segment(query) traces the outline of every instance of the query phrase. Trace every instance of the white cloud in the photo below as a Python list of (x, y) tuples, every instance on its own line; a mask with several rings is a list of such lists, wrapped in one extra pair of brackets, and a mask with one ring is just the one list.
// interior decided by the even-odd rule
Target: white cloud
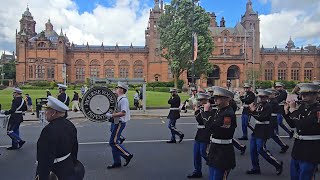
[(300, 1), (302, 0), (270, 0), (272, 8), (272, 13), (265, 15), (260, 15), (261, 44), (265, 47), (272, 47), (276, 45), (282, 47), (284, 47), (288, 41), (291, 35), (294, 42), (296, 39), (296, 45), (300, 46), (311, 43), (315, 45), (319, 45), (320, 41), (320, 29), (317, 27), (320, 27), (320, 1), (316, 0)]
[(110, 7), (107, 7), (97, 4), (94, 9), (90, 12), (79, 13), (78, 6), (74, 1), (70, 0), (6, 0), (1, 4), (6, 4), (6, 8), (0, 8), (0, 37), (0, 49), (6, 49), (11, 51), (15, 50), (15, 29), (19, 29), (19, 21), (23, 12), (25, 11), (27, 3), (36, 22), (36, 30), (38, 33), (45, 29), (45, 24), (50, 17), (52, 25), (59, 35), (61, 27), (70, 40), (77, 44), (86, 44), (87, 42), (92, 45), (101, 45), (102, 41), (106, 45), (115, 45), (117, 42), (120, 45), (130, 45), (131, 41), (135, 45), (145, 45), (144, 30), (146, 29), (148, 21), (150, 7), (146, 5), (145, 0), (118, 0), (110, 1), (114, 4)]

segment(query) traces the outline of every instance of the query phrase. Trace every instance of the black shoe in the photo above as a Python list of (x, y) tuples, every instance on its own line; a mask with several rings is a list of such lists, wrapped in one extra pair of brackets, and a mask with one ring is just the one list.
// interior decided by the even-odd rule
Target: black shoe
[(184, 137), (184, 134), (182, 134), (178, 137), (180, 137), (179, 143), (181, 143)]
[(281, 160), (280, 165), (280, 167), (276, 168), (276, 173), (277, 175), (281, 175), (281, 174), (283, 170), (283, 163)]
[(35, 113), (30, 114), (33, 115), (35, 115)]
[(188, 175), (187, 178), (202, 178), (202, 173), (193, 172), (193, 173)]
[(5, 149), (9, 150), (17, 150), (19, 148), (15, 147), (12, 146)]
[(244, 155), (246, 150), (246, 146), (244, 144), (244, 148), (241, 150), (240, 155)]
[(176, 143), (176, 140), (169, 140), (171, 141), (167, 141), (166, 143)]
[(286, 146), (282, 147), (280, 152), (281, 154), (286, 153), (286, 152), (289, 148), (289, 146), (288, 145), (284, 145)]
[(237, 139), (241, 140), (248, 140), (248, 137), (244, 136), (243, 136)]
[(128, 166), (128, 165), (133, 157), (133, 154), (131, 154), (131, 156), (130, 154), (128, 158), (127, 158), (125, 163), (124, 166)]
[(256, 170), (252, 169), (247, 171), (246, 170), (246, 174), (252, 175), (255, 174), (261, 174), (261, 173), (260, 169)]
[(27, 142), (22, 140), (19, 142), (19, 149)]
[(294, 131), (291, 130), (289, 134), (289, 137), (290, 139), (293, 138), (294, 134)]
[(122, 144), (125, 140), (125, 138), (120, 138), (119, 143)]
[(121, 166), (121, 164), (113, 164), (108, 166), (107, 165), (107, 169), (109, 169), (120, 168)]

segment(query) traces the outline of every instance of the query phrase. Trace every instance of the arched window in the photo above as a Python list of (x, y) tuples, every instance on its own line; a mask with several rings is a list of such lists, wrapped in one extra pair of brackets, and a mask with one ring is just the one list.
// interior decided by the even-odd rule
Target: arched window
[(114, 62), (111, 60), (107, 60), (104, 65), (105, 67), (105, 77), (110, 78), (114, 78)]
[(124, 60), (121, 60), (119, 64), (119, 70), (120, 76), (118, 77), (123, 78), (128, 78), (129, 76), (129, 66), (130, 66), (128, 61)]
[(82, 60), (80, 59), (75, 62), (76, 72), (76, 80), (79, 81), (84, 81), (85, 79), (85, 62)]
[(307, 62), (306, 64), (305, 62), (304, 69), (304, 79), (307, 80), (312, 80), (313, 72), (313, 64), (311, 62)]
[(278, 80), (286, 80), (287, 74), (287, 64), (284, 62), (280, 62), (278, 66)]
[(134, 68), (133, 66), (134, 70), (134, 78), (142, 78), (143, 76), (143, 62), (140, 60), (138, 60), (134, 62)]
[(294, 62), (292, 65), (291, 72), (291, 79), (294, 80), (299, 80), (299, 76), (300, 72), (299, 73), (300, 65), (298, 62)]
[(265, 80), (273, 80), (273, 76), (274, 64), (272, 62), (268, 61), (266, 64), (265, 69)]
[(160, 75), (159, 74), (155, 74), (154, 76), (155, 80), (154, 78), (155, 82), (161, 81), (160, 80)]
[(44, 79), (45, 77), (45, 69), (44, 65), (38, 65), (40, 64), (36, 65), (35, 74), (35, 78), (38, 79)]
[(32, 78), (30, 79), (34, 78), (34, 70), (33, 65), (29, 65), (29, 78)]
[(54, 74), (55, 76), (54, 69), (55, 69), (54, 66), (48, 66), (47, 69), (47, 78), (50, 79), (54, 79)]
[(99, 77), (99, 74), (100, 64), (98, 60), (92, 60), (90, 63), (90, 77)]

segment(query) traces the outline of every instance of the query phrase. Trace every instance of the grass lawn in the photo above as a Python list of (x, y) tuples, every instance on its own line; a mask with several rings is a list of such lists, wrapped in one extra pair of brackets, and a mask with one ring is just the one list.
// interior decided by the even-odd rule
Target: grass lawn
[[(170, 95), (169, 93), (159, 92), (147, 91), (147, 107), (170, 107), (167, 103), (168, 99), (169, 99)], [(0, 104), (2, 104), (2, 109), (5, 110), (9, 109), (11, 107), (12, 97), (12, 90), (0, 90)], [(25, 97), (25, 94), (29, 94), (32, 99), (34, 108), (35, 111), (36, 98), (39, 98), (46, 97), (46, 91), (44, 90), (37, 90), (32, 89), (28, 90), (23, 90), (23, 97)], [(135, 91), (129, 91), (127, 94), (130, 103), (130, 107), (133, 107), (133, 98)], [(188, 95), (184, 93), (180, 93), (179, 95), (181, 99), (181, 103), (182, 103), (189, 97)], [(73, 95), (74, 90), (66, 90), (71, 102)], [(58, 94), (58, 90), (50, 90), (51, 94), (56, 98)], [(80, 94), (81, 94), (79, 90), (75, 90)], [(72, 105), (70, 101), (70, 109)]]

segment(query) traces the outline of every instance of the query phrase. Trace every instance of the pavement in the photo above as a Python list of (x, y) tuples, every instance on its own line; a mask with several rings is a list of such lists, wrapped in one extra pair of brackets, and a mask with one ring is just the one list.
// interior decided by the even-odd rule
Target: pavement
[[(78, 132), (79, 149), (78, 158), (84, 165), (86, 170), (85, 176), (85, 180), (186, 180), (186, 174), (193, 172), (193, 141), (196, 131), (196, 120), (192, 117), (183, 117), (177, 121), (177, 128), (185, 134), (185, 138), (183, 142), (179, 144), (168, 144), (164, 142), (170, 138), (166, 120), (162, 118), (134, 119), (128, 122), (123, 134), (126, 138), (124, 145), (134, 156), (129, 166), (107, 171), (107, 165), (112, 164), (112, 158), (111, 149), (108, 143), (110, 135), (110, 123), (95, 123), (83, 118), (71, 120), (77, 128)], [(44, 125), (36, 121), (24, 121), (21, 126), (20, 133), (22, 138), (28, 142), (18, 151), (8, 151), (4, 148), (10, 146), (10, 140), (0, 128), (0, 180), (29, 180), (34, 179), (36, 168), (36, 142)], [(237, 165), (231, 172), (228, 179), (233, 180), (285, 180), (290, 179), (289, 173), (290, 157), (293, 143), (293, 139), (289, 139), (283, 131), (279, 131), (283, 138), (283, 140), (291, 147), (286, 154), (279, 154), (280, 148), (272, 140), (268, 141), (267, 147), (276, 158), (284, 162), (284, 172), (279, 177), (275, 173), (275, 168), (260, 157), (261, 175), (246, 175), (245, 171), (251, 168), (251, 161), (248, 147), (245, 154), (241, 156), (239, 151), (235, 149)], [(237, 120), (238, 124), (234, 137), (238, 138), (241, 134), (240, 116)], [(208, 168), (203, 160), (203, 179), (208, 179)], [(250, 141), (240, 141), (249, 147)], [(319, 178), (320, 174), (318, 173), (316, 179)]]

